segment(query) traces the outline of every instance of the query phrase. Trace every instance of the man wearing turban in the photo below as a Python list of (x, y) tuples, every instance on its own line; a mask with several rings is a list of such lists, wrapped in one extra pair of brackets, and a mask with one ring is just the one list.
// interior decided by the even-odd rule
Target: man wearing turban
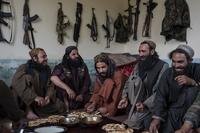
[(139, 55), (140, 59), (134, 68), (134, 70), (131, 74), (129, 78), (126, 82), (123, 92), (122, 98), (119, 104), (118, 108), (123, 108), (131, 106), (130, 112), (129, 113), (128, 118), (124, 123), (133, 128), (140, 129), (148, 129), (152, 113), (153, 103), (158, 86), (159, 81), (161, 76), (166, 69), (168, 68), (168, 64), (165, 62), (159, 59), (159, 57), (155, 49), (156, 49), (156, 45), (153, 41), (147, 40), (142, 42), (141, 41), (139, 48)]
[(78, 50), (76, 46), (68, 46), (65, 51), (62, 61), (60, 64), (56, 65), (52, 73), (51, 80), (56, 86), (57, 91), (57, 95), (65, 104), (68, 109), (76, 109), (83, 108), (85, 103), (86, 103), (89, 95), (89, 89), (91, 82), (87, 66), (86, 65), (81, 57), (78, 52)]
[(35, 119), (39, 117), (43, 117), (51, 114), (60, 113), (65, 111), (64, 105), (60, 100), (56, 98), (54, 87), (54, 86), (51, 81), (50, 83), (51, 70), (47, 63), (47, 56), (43, 48), (36, 48), (32, 49), (29, 53), (31, 59), (27, 61), (27, 63), (20, 65), (16, 71), (16, 72), (13, 77), (12, 82), (12, 88), (14, 92), (14, 94), (18, 97), (21, 109), (22, 108), (26, 113), (27, 111), (26, 117), (29, 119)]
[[(150, 133), (156, 133), (157, 131), (163, 133), (173, 133), (177, 130), (181, 128), (181, 126), (185, 120), (188, 121), (192, 121), (194, 128), (198, 126), (198, 117), (194, 119), (190, 119), (195, 116), (191, 116), (189, 118), (187, 114), (186, 113), (188, 109), (188, 115), (189, 114), (193, 113), (189, 110), (189, 108), (193, 103), (199, 91), (200, 73), (200, 65), (196, 63), (192, 63), (192, 58), (194, 54), (194, 52), (192, 48), (188, 46), (184, 45), (181, 45), (169, 53), (169, 57), (172, 61), (172, 67), (166, 70), (162, 75), (156, 95), (154, 103), (155, 104), (152, 117), (153, 119), (150, 125)], [(195, 102), (192, 108), (193, 111), (198, 112), (194, 107), (196, 103)]]
[(100, 54), (96, 56), (95, 56), (94, 60), (95, 64), (96, 74), (96, 78), (93, 92), (92, 96), (90, 100), (86, 105), (85, 107), (87, 111), (88, 112), (99, 111), (102, 115), (107, 116), (113, 116), (116, 114), (117, 110), (117, 106), (120, 99), (122, 90), (124, 83), (125, 78), (124, 77), (121, 72), (116, 70), (115, 64), (113, 60), (112, 60), (105, 54)]

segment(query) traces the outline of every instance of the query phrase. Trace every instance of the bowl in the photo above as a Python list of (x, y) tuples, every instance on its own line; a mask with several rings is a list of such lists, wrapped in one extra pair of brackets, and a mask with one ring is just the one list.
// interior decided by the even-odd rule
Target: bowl
[(69, 116), (67, 117), (65, 117), (63, 124), (70, 125), (74, 125), (79, 123), (79, 119), (77, 117)]
[(103, 118), (102, 120), (102, 116), (98, 115), (93, 115), (95, 116), (91, 115), (86, 117), (85, 117), (80, 121), (84, 124), (93, 126), (91, 125), (95, 125), (101, 122), (102, 122)]

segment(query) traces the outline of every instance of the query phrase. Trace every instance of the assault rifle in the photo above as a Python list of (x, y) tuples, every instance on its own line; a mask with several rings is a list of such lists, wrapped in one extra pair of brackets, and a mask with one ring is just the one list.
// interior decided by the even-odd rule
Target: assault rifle
[(57, 22), (56, 29), (58, 35), (57, 39), (60, 44), (63, 44), (64, 39), (64, 35), (66, 35), (65, 29), (68, 28), (66, 27), (70, 25), (69, 19), (65, 24), (64, 19), (65, 18), (67, 18), (66, 14), (65, 16), (62, 9), (62, 4), (63, 3), (59, 2), (58, 3), (60, 7), (58, 10), (57, 18)]
[(96, 17), (94, 12), (95, 8), (92, 8), (92, 19), (91, 24), (87, 24), (87, 26), (91, 31), (90, 37), (94, 40), (92, 41), (97, 41), (98, 32), (97, 29), (97, 24)]
[(144, 3), (142, 4), (146, 5), (147, 9), (147, 12), (145, 20), (142, 31), (142, 36), (146, 37), (150, 37), (151, 35), (151, 25), (153, 17), (153, 11), (156, 7), (158, 5), (155, 1), (154, 3), (153, 0), (149, 0), (148, 3)]
[[(25, 0), (23, 11), (23, 25), (24, 31), (23, 42), (26, 46), (27, 44), (29, 48), (32, 49), (36, 47), (35, 44), (34, 36), (33, 34), (34, 28), (32, 26), (32, 22), (38, 19), (39, 17), (37, 14), (31, 17), (30, 18), (30, 13), (28, 4), (29, 0)], [(29, 31), (30, 31), (31, 36), (31, 40), (29, 36)], [(31, 45), (31, 41), (32, 39), (32, 43)]]
[(132, 17), (134, 14), (132, 10), (133, 10), (133, 6), (130, 4), (130, 0), (128, 0), (128, 9), (124, 11), (127, 12), (128, 12), (128, 16), (124, 16), (127, 21), (127, 25), (126, 23), (127, 27), (127, 28), (129, 36), (131, 36), (133, 33), (133, 27), (132, 29), (133, 21), (133, 17)]
[[(10, 3), (2, 0), (0, 0), (0, 24), (3, 24), (5, 26), (10, 28), (10, 27), (6, 21), (5, 22), (4, 18), (11, 18), (12, 17), (12, 13), (10, 12), (5, 12), (1, 11), (2, 9), (3, 4), (8, 5), (10, 5)], [(0, 28), (0, 42), (3, 42), (10, 43), (12, 39), (12, 31), (11, 34), (9, 42), (5, 37), (4, 39), (2, 31)]]
[(137, 40), (137, 32), (139, 19), (140, 9), (139, 11), (140, 1), (142, 0), (136, 0), (136, 6), (134, 16), (135, 16), (134, 19), (135, 17), (134, 22), (134, 27), (133, 36), (133, 40)]
[[(106, 24), (104, 25), (103, 23), (102, 28), (104, 29), (106, 33), (105, 38), (107, 39), (107, 43), (106, 48), (110, 48), (110, 42), (112, 41), (114, 36), (114, 31), (112, 36), (111, 35), (111, 30), (110, 32), (111, 28), (111, 24), (110, 20), (107, 9), (106, 11)], [(113, 29), (114, 30), (114, 26)]]
[(73, 39), (76, 43), (76, 46), (78, 46), (78, 41), (80, 34), (79, 36), (80, 31), (81, 21), (82, 7), (82, 4), (81, 3), (77, 3), (76, 16), (76, 21), (74, 26), (74, 30)]

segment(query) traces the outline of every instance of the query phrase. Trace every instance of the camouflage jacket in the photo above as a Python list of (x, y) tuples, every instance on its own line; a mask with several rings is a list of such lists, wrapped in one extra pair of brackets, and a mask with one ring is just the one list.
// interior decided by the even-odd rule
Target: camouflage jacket
[(185, 121), (186, 121), (192, 124), (193, 128), (195, 128), (200, 127), (200, 90), (194, 102), (188, 110), (186, 114), (185, 115)]
[(162, 22), (162, 28), (161, 35), (165, 36), (166, 41), (168, 41), (172, 39), (175, 39), (179, 41), (186, 41), (186, 32), (188, 27), (190, 27), (190, 15), (189, 8), (185, 0), (166, 0), (165, 3), (166, 13), (165, 11), (165, 16)]

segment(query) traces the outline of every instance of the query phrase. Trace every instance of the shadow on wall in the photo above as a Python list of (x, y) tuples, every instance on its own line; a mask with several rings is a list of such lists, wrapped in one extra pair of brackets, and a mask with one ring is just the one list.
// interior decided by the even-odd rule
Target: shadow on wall
[[(19, 65), (26, 63), (27, 60), (20, 60), (10, 59), (8, 60), (4, 59), (0, 59), (0, 79), (6, 82), (7, 85), (10, 85), (11, 83), (12, 77)], [(94, 63), (92, 59), (88, 60), (84, 60), (86, 64), (88, 67), (89, 71), (92, 81), (94, 81), (95, 74)], [(48, 60), (50, 66), (53, 70), (53, 68), (56, 64), (60, 63), (60, 60)], [(200, 58), (197, 58), (193, 60), (195, 61), (193, 62), (200, 63)], [(167, 62), (170, 64), (172, 62), (168, 59), (163, 60)]]

